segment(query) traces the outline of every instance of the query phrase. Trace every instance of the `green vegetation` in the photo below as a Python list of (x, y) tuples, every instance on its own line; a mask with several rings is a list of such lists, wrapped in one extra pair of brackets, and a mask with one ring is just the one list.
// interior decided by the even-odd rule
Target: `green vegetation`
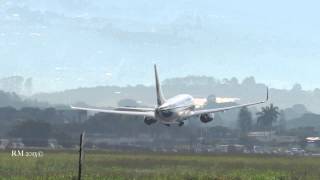
[[(167, 180), (172, 179), (182, 179), (191, 180), (195, 179), (204, 180), (215, 179), (219, 180), (228, 179), (260, 180), (297, 179), (320, 179), (320, 159), (312, 157), (283, 157), (269, 156), (239, 155), (206, 155), (184, 154), (171, 154), (132, 152), (123, 152), (91, 151), (86, 153), (85, 162), (85, 169), (84, 171), (85, 179), (91, 180), (102, 179), (118, 180), (131, 179), (163, 179)], [(0, 179), (24, 180), (35, 179), (45, 179), (54, 180), (73, 179), (77, 173), (77, 154), (74, 152), (63, 151), (59, 152), (45, 152), (44, 158), (11, 157), (9, 152), (0, 152)]]

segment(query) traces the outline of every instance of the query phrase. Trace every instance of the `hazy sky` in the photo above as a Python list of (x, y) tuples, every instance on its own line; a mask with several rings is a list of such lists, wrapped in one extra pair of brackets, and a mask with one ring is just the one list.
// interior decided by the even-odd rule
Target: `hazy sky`
[[(241, 1), (235, 0), (224, 1), (204, 0), (200, 1), (182, 0), (175, 1), (145, 0), (136, 1), (126, 0), (110, 2), (98, 1), (51, 1), (47, 0), (37, 1), (33, 0), (23, 1), (16, 1), (2, 5), (0, 35), (0, 77), (15, 75), (21, 75), (34, 78), (36, 91), (53, 91), (83, 86), (141, 84), (149, 84), (153, 83), (152, 63), (156, 62), (159, 66), (160, 75), (162, 79), (179, 76), (194, 75), (206, 75), (218, 78), (230, 78), (234, 76), (240, 79), (249, 76), (254, 76), (257, 80), (272, 87), (287, 88), (298, 82), (306, 89), (312, 89), (320, 87), (319, 71), (320, 63), (320, 14), (319, 10), (320, 2), (315, 0), (304, 1), (286, 0), (278, 1), (274, 0), (262, 1), (245, 0)], [(100, 23), (95, 17), (103, 19)], [(17, 7), (20, 2), (19, 9), (11, 7)]]

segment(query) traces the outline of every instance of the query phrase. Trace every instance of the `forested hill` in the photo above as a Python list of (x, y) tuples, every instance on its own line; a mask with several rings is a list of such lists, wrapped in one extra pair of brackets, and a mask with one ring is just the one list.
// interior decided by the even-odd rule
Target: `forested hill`
[(27, 107), (33, 107), (46, 108), (50, 106), (48, 103), (44, 102), (40, 102), (36, 100), (32, 100), (25, 98), (21, 97), (17, 94), (12, 92), (13, 93), (7, 92), (3, 92), (5, 91), (0, 90), (0, 107), (12, 107), (20, 109), (20, 108)]
[[(235, 78), (220, 80), (215, 79), (211, 77), (201, 76), (187, 76), (189, 77), (168, 79), (163, 82), (163, 90), (166, 97), (171, 97), (180, 93), (188, 93), (198, 98), (206, 98), (210, 95), (214, 95), (218, 97), (224, 97), (241, 98), (237, 103), (243, 103), (265, 99), (266, 89), (266, 84), (257, 83), (253, 77), (246, 78), (241, 83)], [(67, 90), (59, 92), (36, 94), (31, 98), (41, 101), (57, 104), (70, 104), (82, 102), (90, 105), (101, 106), (115, 106), (122, 99), (133, 99), (141, 103), (141, 104), (151, 106), (155, 104), (155, 91), (153, 86), (137, 85), (135, 86), (127, 86), (123, 87), (117, 86), (108, 86), (90, 87)], [(281, 108), (286, 108), (291, 107), (296, 104), (304, 104), (310, 112), (320, 113), (320, 90), (316, 89), (312, 91), (305, 91), (298, 83), (290, 89), (280, 89), (270, 88), (270, 102), (274, 103)]]

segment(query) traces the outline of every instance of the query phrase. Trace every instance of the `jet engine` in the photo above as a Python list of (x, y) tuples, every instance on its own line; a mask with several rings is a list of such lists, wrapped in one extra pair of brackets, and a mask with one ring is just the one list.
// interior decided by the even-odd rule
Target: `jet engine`
[(149, 117), (145, 117), (144, 119), (144, 123), (148, 125), (151, 125), (157, 122), (157, 120)]
[(211, 122), (214, 118), (214, 114), (202, 114), (200, 117), (200, 119), (202, 123), (206, 123)]

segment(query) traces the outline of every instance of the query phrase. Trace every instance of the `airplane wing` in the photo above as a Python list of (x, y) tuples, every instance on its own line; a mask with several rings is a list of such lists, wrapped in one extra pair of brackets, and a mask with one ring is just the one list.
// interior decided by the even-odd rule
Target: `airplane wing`
[(269, 99), (269, 91), (267, 87), (267, 95), (265, 100), (263, 101), (258, 102), (250, 103), (239, 105), (232, 106), (220, 108), (210, 109), (200, 110), (196, 110), (192, 112), (191, 111), (191, 116), (196, 116), (198, 115), (211, 113), (222, 112), (233, 109), (245, 107), (261, 104), (262, 104), (268, 101)]
[(142, 108), (138, 107), (118, 107), (113, 110), (126, 111), (131, 111), (146, 112), (153, 111), (154, 113), (155, 109), (153, 108), (145, 107), (147, 108), (141, 107)]
[(79, 110), (87, 111), (100, 112), (114, 114), (124, 115), (141, 116), (150, 117), (154, 118), (154, 109), (151, 111), (134, 111), (133, 109), (129, 110), (128, 109), (126, 110), (108, 109), (89, 108), (81, 107), (77, 107), (71, 106), (72, 109)]

